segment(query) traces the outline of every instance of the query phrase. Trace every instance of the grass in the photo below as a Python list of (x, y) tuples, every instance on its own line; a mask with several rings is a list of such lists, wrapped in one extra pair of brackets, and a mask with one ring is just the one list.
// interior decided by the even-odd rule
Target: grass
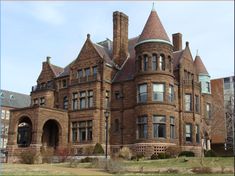
[[(221, 176), (219, 175), (227, 176), (231, 176), (235, 175), (230, 171), (233, 171), (234, 163), (234, 157), (219, 157), (203, 158), (203, 163), (205, 167), (210, 167), (219, 174), (212, 173), (214, 174), (194, 174), (188, 171), (194, 167), (200, 167), (200, 158), (194, 157), (190, 157), (186, 159), (189, 161), (184, 161), (184, 157), (179, 158), (168, 159), (156, 160), (151, 160), (129, 161), (120, 161), (123, 163), (121, 164), (129, 173), (124, 173), (120, 175), (146, 175), (169, 176), (191, 175), (202, 176), (210, 175)], [(112, 175), (107, 173), (100, 169), (94, 168), (91, 163), (79, 163), (77, 167), (73, 168), (69, 168), (69, 163), (61, 163), (59, 164), (37, 164), (33, 165), (21, 164), (1, 164), (1, 175), (8, 176), (19, 176), (23, 175), (28, 176), (66, 176), (89, 175)], [(169, 168), (178, 170), (180, 173), (167, 173)], [(223, 167), (226, 171), (230, 170), (229, 174), (225, 174), (219, 173)], [(142, 168), (142, 173), (140, 168)]]

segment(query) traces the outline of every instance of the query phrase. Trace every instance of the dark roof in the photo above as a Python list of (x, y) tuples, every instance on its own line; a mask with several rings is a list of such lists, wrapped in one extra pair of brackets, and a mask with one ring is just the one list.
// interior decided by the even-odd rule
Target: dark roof
[(4, 90), (0, 90), (0, 94), (1, 94), (0, 96), (1, 106), (6, 107), (19, 108), (26, 107), (30, 106), (31, 98), (29, 95), (18, 93), (10, 91)]
[(161, 22), (159, 17), (158, 16), (157, 12), (154, 10), (152, 10), (147, 21), (141, 34), (139, 38), (138, 43), (142, 42), (146, 40), (155, 39), (159, 39), (164, 40), (170, 42), (170, 40)]
[(173, 52), (173, 66), (174, 70), (177, 69), (180, 63), (181, 57), (184, 51), (185, 50), (179, 50), (181, 51), (177, 51)]
[(60, 75), (64, 70), (64, 69), (58, 66), (51, 64), (49, 64), (52, 70), (56, 77)]
[(102, 58), (108, 63), (112, 65), (113, 65), (113, 63), (108, 52), (107, 48), (104, 47), (98, 44), (93, 43), (93, 45), (96, 50), (100, 56)]
[(204, 74), (209, 75), (209, 73), (208, 73), (206, 68), (201, 59), (200, 56), (197, 55), (194, 61), (194, 64), (197, 74)]
[(123, 67), (116, 75), (114, 81), (115, 82), (123, 81), (132, 79), (134, 78), (135, 68), (135, 52), (134, 48), (139, 38), (140, 37), (134, 37), (136, 38), (129, 39), (128, 43), (128, 47), (130, 55), (130, 56), (127, 61)]

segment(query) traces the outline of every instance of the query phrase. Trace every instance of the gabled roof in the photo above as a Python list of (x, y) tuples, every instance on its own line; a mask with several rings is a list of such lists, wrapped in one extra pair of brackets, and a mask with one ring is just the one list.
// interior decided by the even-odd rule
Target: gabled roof
[(170, 43), (170, 40), (161, 22), (159, 17), (158, 16), (157, 12), (153, 9), (150, 14), (142, 32), (140, 36), (137, 44), (138, 44), (150, 41), (151, 40), (158, 40), (163, 42)]
[(209, 73), (208, 73), (206, 68), (201, 59), (200, 56), (197, 55), (194, 61), (194, 64), (197, 74), (202, 74), (209, 75)]
[(49, 64), (55, 76), (56, 77), (60, 75), (64, 70), (64, 69), (58, 66), (51, 64)]
[(6, 107), (19, 108), (26, 107), (30, 106), (31, 99), (29, 95), (18, 93), (10, 91), (4, 90), (0, 90), (0, 94), (1, 94), (0, 98), (1, 104), (2, 107)]

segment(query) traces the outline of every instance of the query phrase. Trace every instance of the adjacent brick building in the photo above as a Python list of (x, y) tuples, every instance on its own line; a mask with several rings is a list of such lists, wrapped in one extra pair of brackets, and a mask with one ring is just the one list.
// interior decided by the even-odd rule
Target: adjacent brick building
[(117, 152), (121, 147), (126, 146), (149, 157), (153, 153), (164, 152), (169, 145), (176, 145), (182, 147), (182, 150), (191, 150), (200, 155), (202, 141), (209, 148), (210, 131), (209, 124), (211, 105), (210, 77), (200, 57), (192, 58), (188, 41), (182, 49), (182, 33), (173, 34), (173, 45), (170, 40), (155, 10), (153, 8), (140, 36), (128, 40), (128, 16), (121, 12), (113, 12), (113, 41), (108, 39), (98, 43), (92, 42), (89, 34), (77, 58), (63, 69), (50, 63), (50, 56), (42, 65), (42, 70), (37, 81), (37, 85), (32, 88), (31, 97), (31, 107), (12, 110), (11, 126), (8, 147), (11, 162), (21, 151), (30, 149), (40, 153), (41, 147), (50, 147), (55, 148), (72, 146), (74, 154), (80, 154), (85, 148), (98, 143), (105, 144), (105, 121), (104, 112), (109, 110), (109, 146), (110, 152)]

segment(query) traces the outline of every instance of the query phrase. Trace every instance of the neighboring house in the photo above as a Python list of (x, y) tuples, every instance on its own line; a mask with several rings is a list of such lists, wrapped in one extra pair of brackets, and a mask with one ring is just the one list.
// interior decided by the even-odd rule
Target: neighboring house
[(211, 95), (210, 77), (201, 59), (198, 55), (194, 59), (190, 51), (189, 42), (182, 49), (182, 34), (178, 33), (174, 34), (171, 42), (155, 10), (153, 8), (142, 32), (138, 37), (128, 39), (128, 16), (121, 12), (113, 12), (113, 41), (108, 39), (98, 43), (92, 42), (89, 34), (77, 58), (67, 66), (63, 68), (51, 64), (49, 56), (42, 64), (42, 70), (37, 80), (37, 85), (32, 87), (31, 96), (31, 107), (12, 110), (11, 128), (8, 146), (9, 158), (11, 163), (19, 153), (26, 150), (32, 150), (39, 154), (42, 148), (57, 149), (70, 146), (74, 155), (81, 154), (88, 148), (98, 143), (105, 145), (105, 112), (109, 110), (109, 139), (108, 143), (110, 152), (117, 152), (121, 147), (126, 146), (139, 153), (149, 156), (165, 151), (168, 146), (178, 146), (185, 150), (193, 151), (196, 155), (200, 155), (202, 143), (205, 149), (210, 149), (210, 130), (211, 108), (212, 104)]
[(213, 129), (212, 136), (211, 134), (212, 140), (212, 149), (214, 150), (221, 155), (232, 155), (233, 148), (234, 128), (234, 76), (229, 77), (221, 78), (211, 80), (212, 90), (212, 96), (214, 104), (213, 110), (214, 112), (211, 128)]
[(14, 108), (21, 108), (30, 106), (30, 100), (31, 100), (29, 95), (22, 94), (5, 90), (0, 90), (0, 98), (1, 112), (0, 127), (1, 131), (0, 138), (0, 150), (3, 151), (7, 148), (6, 147), (8, 139), (9, 124), (10, 116), (10, 110)]

